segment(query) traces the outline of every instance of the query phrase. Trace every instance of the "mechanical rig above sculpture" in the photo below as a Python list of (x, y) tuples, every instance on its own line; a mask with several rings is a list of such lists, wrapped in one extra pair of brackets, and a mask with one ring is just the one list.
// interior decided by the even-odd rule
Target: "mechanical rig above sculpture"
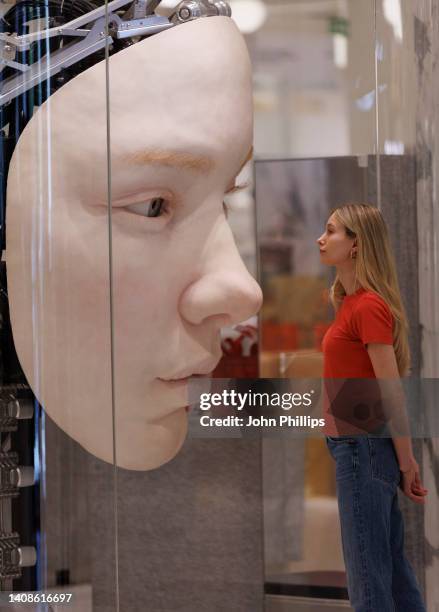
[[(0, 89), (0, 106), (8, 103), (13, 99), (72, 65), (119, 40), (141, 38), (147, 37), (189, 21), (203, 17), (216, 16), (231, 16), (230, 6), (223, 0), (185, 0), (176, 6), (170, 18), (154, 14), (161, 0), (113, 0), (106, 5), (97, 8), (61, 26), (52, 27), (23, 35), (0, 32), (0, 73), (7, 67), (16, 72), (2, 81)], [(49, 50), (49, 39), (63, 37), (63, 44), (57, 50), (37, 59), (33, 64), (20, 60), (31, 48), (32, 44), (38, 41), (46, 41)], [(66, 38), (73, 41), (65, 43)], [(124, 7), (129, 7), (122, 13)]]

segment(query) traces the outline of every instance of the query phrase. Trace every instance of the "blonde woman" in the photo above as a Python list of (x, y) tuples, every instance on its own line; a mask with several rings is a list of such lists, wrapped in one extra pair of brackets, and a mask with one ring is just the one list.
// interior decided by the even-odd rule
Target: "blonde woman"
[[(337, 494), (350, 601), (356, 612), (425, 612), (425, 607), (412, 569), (404, 554), (404, 527), (397, 494), (398, 484), (406, 496), (416, 503), (424, 503), (427, 490), (423, 487), (409, 436), (400, 377), (407, 375), (410, 364), (407, 320), (401, 300), (394, 261), (384, 220), (377, 207), (360, 204), (347, 204), (332, 210), (324, 232), (318, 239), (322, 264), (336, 267), (336, 277), (329, 293), (337, 316), (323, 339), (324, 375), (326, 392), (325, 429), (328, 448), (336, 464)], [(383, 403), (377, 403), (375, 393), (378, 385)], [(359, 388), (364, 397), (359, 403)]]

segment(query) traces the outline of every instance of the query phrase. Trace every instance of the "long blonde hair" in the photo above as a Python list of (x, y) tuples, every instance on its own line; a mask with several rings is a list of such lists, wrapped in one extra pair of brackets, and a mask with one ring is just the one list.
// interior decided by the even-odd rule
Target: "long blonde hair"
[[(393, 336), (394, 340), (393, 344), (400, 376), (404, 376), (409, 373), (410, 365), (410, 352), (408, 340), (408, 320), (401, 298), (394, 257), (392, 253), (387, 227), (381, 213), (375, 206), (364, 204), (345, 204), (335, 208), (330, 212), (340, 224), (344, 226), (347, 235), (351, 238), (356, 238), (357, 248), (355, 263), (356, 283), (362, 287), (379, 295), (389, 307), (394, 317)], [(346, 293), (337, 274), (335, 280), (330, 289), (330, 300), (337, 311)]]

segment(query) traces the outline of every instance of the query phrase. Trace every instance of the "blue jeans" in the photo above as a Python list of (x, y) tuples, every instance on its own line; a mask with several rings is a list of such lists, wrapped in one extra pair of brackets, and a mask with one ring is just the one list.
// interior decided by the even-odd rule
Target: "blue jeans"
[(404, 526), (397, 495), (400, 473), (393, 444), (391, 438), (356, 437), (342, 436), (337, 438), (327, 437), (327, 446), (336, 463), (337, 494), (341, 528), (343, 551), (347, 574), (350, 602), (356, 612), (426, 612), (413, 571), (404, 553)]

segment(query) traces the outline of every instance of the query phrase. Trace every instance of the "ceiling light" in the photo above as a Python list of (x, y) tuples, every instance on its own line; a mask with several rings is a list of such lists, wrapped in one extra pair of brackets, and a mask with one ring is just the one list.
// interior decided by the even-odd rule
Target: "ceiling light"
[(267, 16), (267, 8), (263, 0), (228, 0), (232, 11), (232, 18), (235, 22), (240, 30), (244, 34), (249, 34), (258, 30), (265, 23)]
[(383, 6), (385, 19), (390, 23), (393, 29), (395, 38), (402, 41), (403, 37), (403, 32), (402, 15), (401, 4), (400, 0), (384, 0)]

